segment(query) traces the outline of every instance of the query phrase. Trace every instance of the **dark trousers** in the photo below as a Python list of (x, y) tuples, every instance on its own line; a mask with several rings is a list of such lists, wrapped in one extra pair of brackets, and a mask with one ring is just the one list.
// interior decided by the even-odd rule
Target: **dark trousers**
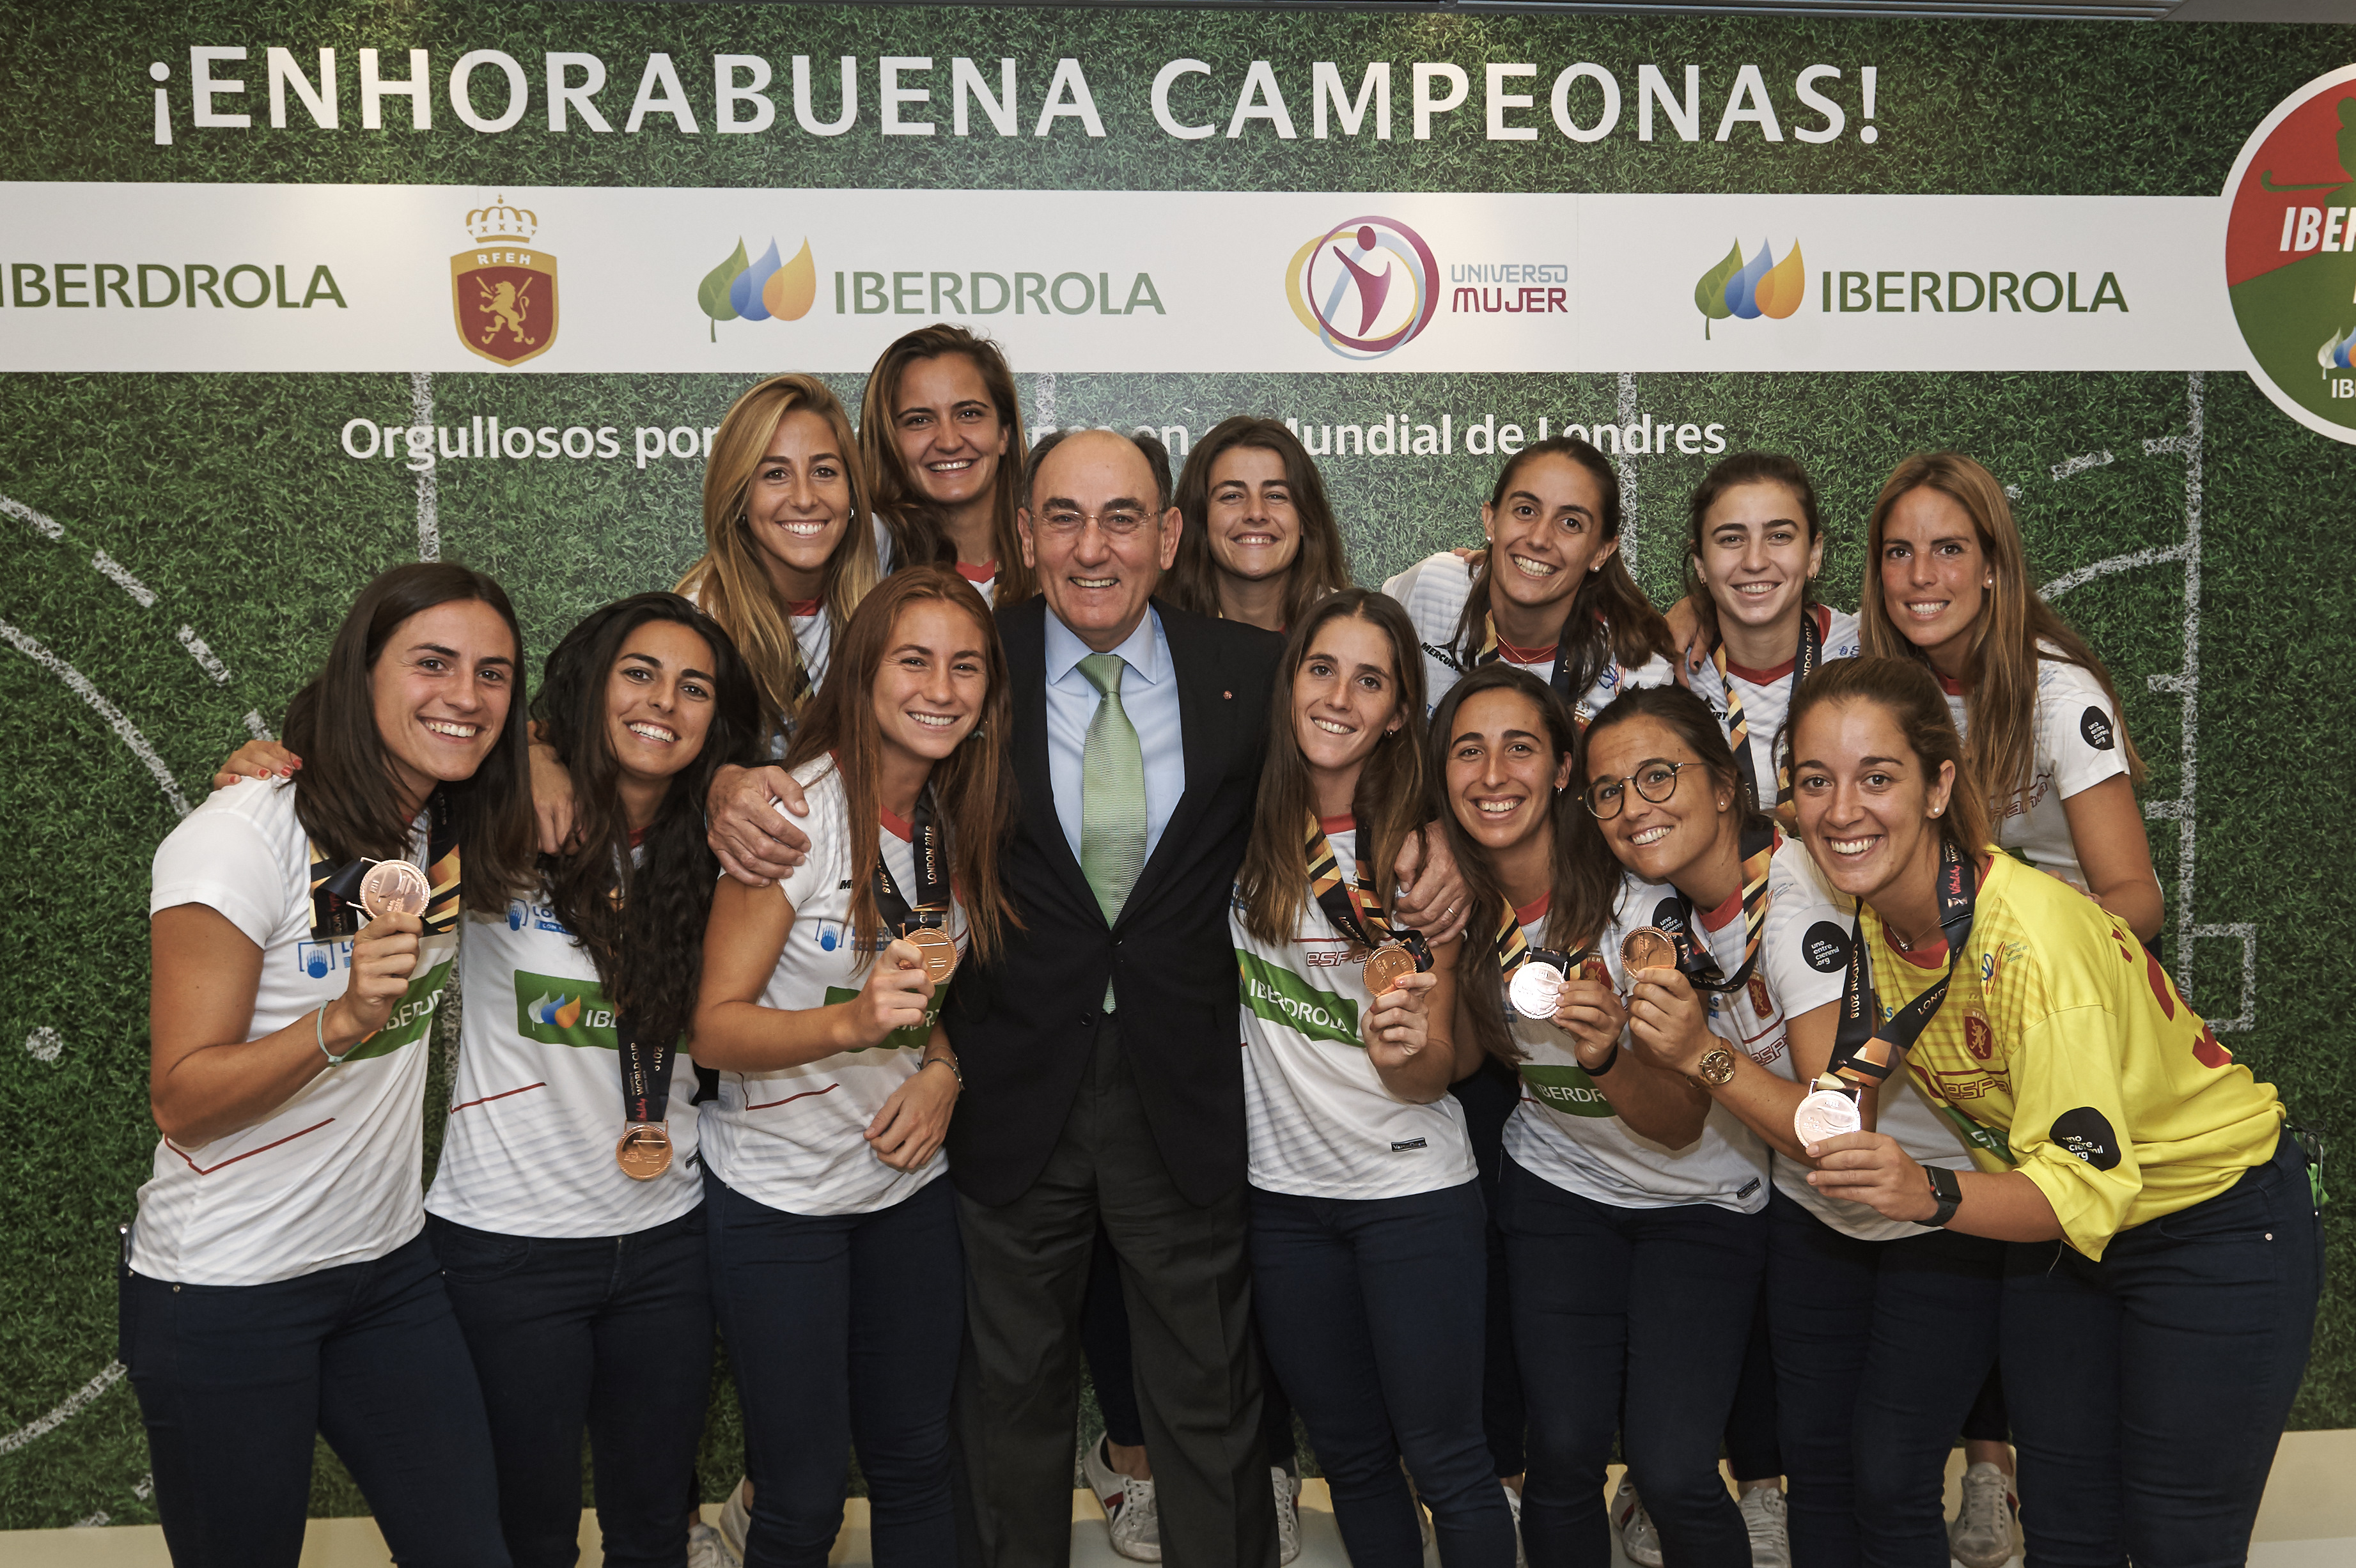
[(1255, 1313), (1273, 1366), (1289, 1385), (1301, 1391), (1299, 1408), (1332, 1495), (1337, 1523), (1355, 1568), (1419, 1568), (1421, 1535), (1400, 1459), (1431, 1509), (1440, 1559), (1450, 1568), (1511, 1568), (1515, 1547), (1511, 1517), (1490, 1462), (1481, 1424), (1480, 1379), (1485, 1296), (1485, 1217), (1476, 1181), (1399, 1199), (1317, 1200), (1251, 1189), (1249, 1202)]
[(1161, 1157), (1113, 1022), (1104, 1024), (1055, 1148), (1035, 1183), (1018, 1200), (996, 1209), (958, 1198), (968, 1263), (967, 1350), (959, 1376), (958, 1437), (980, 1554), (988, 1568), (1058, 1568), (1067, 1561), (1079, 1360), (1076, 1329), (1099, 1218), (1120, 1262), (1146, 1443), (1153, 1467), (1164, 1562), (1175, 1568), (1276, 1568), (1273, 1499), (1266, 1470), (1258, 1359), (1252, 1352), (1243, 1186), (1204, 1207), (1185, 1200)]
[(1946, 1568), (1949, 1559), (1943, 1500), (1944, 1470), (1955, 1435), (1996, 1358), (2004, 1243), (1940, 1230), (1886, 1243), (1856, 1240), (1825, 1224), (1779, 1190), (1771, 1196), (1768, 1306), (1777, 1376), (1781, 1446), (1789, 1478), (1788, 1520), (1794, 1561), (1812, 1568)]
[(505, 1568), (491, 1442), (475, 1372), (431, 1250), (421, 1235), (378, 1260), (334, 1267), (279, 1283), (236, 1286), (172, 1284), (123, 1271), (119, 1285), (119, 1349), (142, 1409), (165, 1540), (177, 1568), (294, 1568), (302, 1552), (316, 1434), (323, 1436), (351, 1472), (395, 1556), (413, 1568)]
[(1450, 1089), (1464, 1114), (1485, 1208), (1486, 1308), (1482, 1389), (1483, 1428), (1497, 1477), (1520, 1476), (1526, 1467), (1526, 1414), (1515, 1347), (1505, 1241), (1498, 1225), (1499, 1187), (1504, 1161), (1504, 1128), (1521, 1099), (1520, 1078), (1507, 1064), (1485, 1057), (1482, 1067)]
[(619, 1237), (545, 1239), (497, 1234), (429, 1215), (426, 1231), (481, 1383), (496, 1459), (501, 1526), (515, 1568), (572, 1568), (578, 1555), (583, 1435), (588, 1434), (605, 1561), (617, 1568), (685, 1568), (684, 1497), (690, 1494), (711, 1381), (712, 1327), (701, 1207), (663, 1224)]
[[(1119, 1258), (1100, 1223), (1083, 1302), (1079, 1330), (1084, 1355), (1108, 1440), (1115, 1445), (1138, 1448), (1145, 1444), (1143, 1419), (1135, 1385), (1134, 1364)], [(1264, 1349), (1260, 1350), (1263, 1397), (1262, 1433), (1268, 1465), (1298, 1474), (1292, 1406), (1268, 1365)]]
[(1774, 1369), (1766, 1304), (1766, 1286), (1762, 1276), (1736, 1392), (1724, 1435), (1728, 1469), (1738, 1481), (1762, 1481), (1780, 1477), (1786, 1473), (1780, 1447)]
[(1616, 1429), (1670, 1561), (1684, 1568), (1749, 1568), (1746, 1528), (1718, 1469), (1719, 1446), (1740, 1377), (1767, 1246), (1766, 1219), (1703, 1204), (1644, 1210), (1614, 1208), (1569, 1192), (1526, 1171), (1508, 1156), (1502, 1179), (1500, 1222), (1509, 1248), (1514, 1324), (1530, 1424), (1530, 1467), (1523, 1496), (1522, 1531), (1531, 1568), (1606, 1568), (1612, 1554), (1602, 1487)]
[(2008, 1442), (2010, 1431), (2008, 1409), (2004, 1397), (2000, 1363), (1992, 1367), (1961, 1427), (1962, 1435), (1968, 1441)]
[(2135, 1563), (2140, 1568), (2198, 1568), (2243, 1563), (2275, 1452), (2307, 1360), (2323, 1271), (2321, 1232), (2312, 1203), (2303, 1149), (2286, 1131), (2273, 1157), (2218, 1197), (2114, 1236), (2099, 1263), (2058, 1242), (2012, 1246), (2006, 1263), (2002, 1356), (2025, 1501), (2022, 1519), (2031, 1561), (2055, 1568)]
[(854, 1449), (870, 1499), (873, 1553), (876, 1568), (939, 1568), (957, 1560), (957, 1534), (950, 1488), (950, 1413), (964, 1313), (960, 1243), (948, 1180), (940, 1178), (891, 1208), (866, 1213), (807, 1216), (782, 1211), (739, 1194), (707, 1171), (705, 1181), (711, 1294), (736, 1380), (745, 1424), (746, 1472), (754, 1486), (746, 1568), (822, 1568), (841, 1531), (848, 1471), (845, 1452)]

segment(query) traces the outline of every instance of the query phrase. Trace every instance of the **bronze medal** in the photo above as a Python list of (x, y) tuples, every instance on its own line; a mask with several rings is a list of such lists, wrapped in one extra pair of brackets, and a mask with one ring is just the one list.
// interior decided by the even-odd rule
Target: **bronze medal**
[(431, 890), (423, 872), (404, 859), (375, 862), (361, 879), (359, 901), (371, 920), (390, 914), (423, 915), (427, 907)]
[(1676, 949), (1671, 938), (1658, 927), (1645, 926), (1629, 932), (1623, 939), (1621, 949), (1623, 966), (1633, 986), (1638, 970), (1676, 966)]
[(958, 962), (958, 949), (952, 938), (938, 927), (920, 926), (906, 932), (905, 939), (918, 949), (926, 974), (936, 987), (947, 984)]
[(623, 1172), (633, 1179), (643, 1181), (654, 1179), (669, 1168), (672, 1160), (673, 1147), (665, 1127), (659, 1124), (640, 1123), (627, 1126), (616, 1147), (616, 1158)]
[(1363, 967), (1365, 984), (1370, 995), (1379, 997), (1396, 987), (1400, 980), (1417, 972), (1416, 963), (1411, 954), (1402, 945), (1393, 943), (1374, 949), (1365, 959)]

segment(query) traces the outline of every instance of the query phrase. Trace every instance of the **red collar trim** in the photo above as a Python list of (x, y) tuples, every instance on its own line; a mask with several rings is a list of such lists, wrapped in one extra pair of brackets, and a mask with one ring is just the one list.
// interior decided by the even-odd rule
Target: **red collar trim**
[(1964, 683), (1938, 674), (1934, 670), (1934, 674), (1942, 690), (1945, 695), (1953, 697), (1968, 697), (1970, 688)]
[(1733, 922), (1742, 912), (1742, 890), (1739, 888), (1725, 901), (1712, 910), (1700, 915), (1701, 924), (1709, 932), (1720, 931)]
[(955, 569), (961, 577), (977, 585), (993, 581), (999, 571), (998, 562), (994, 560), (979, 564), (970, 564), (961, 560), (955, 563)]
[(1922, 946), (1912, 951), (1898, 947), (1893, 937), (1890, 943), (1891, 949), (1901, 959), (1913, 966), (1927, 970), (1944, 970), (1947, 965), (1947, 946), (1943, 935)]
[(646, 835), (650, 830), (650, 827), (633, 830), (629, 833), (628, 839), (630, 846), (635, 848), (640, 846)]
[(1339, 816), (1319, 818), (1320, 832), (1329, 835), (1355, 831), (1355, 815), (1346, 813)]
[(1515, 907), (1515, 915), (1518, 923), (1524, 926), (1532, 925), (1544, 919), (1550, 909), (1551, 894), (1550, 890), (1531, 903)]
[(1510, 663), (1526, 666), (1550, 662), (1556, 656), (1559, 644), (1548, 645), (1542, 648), (1534, 650), (1520, 648), (1500, 637), (1496, 645), (1501, 656)]
[[(1793, 674), (1796, 665), (1795, 656), (1770, 668), (1759, 669), (1735, 664), (1730, 659), (1727, 667), (1730, 676), (1756, 686), (1768, 686)], [(1830, 609), (1818, 603), (1808, 607), (1806, 613), (1815, 620), (1820, 638), (1828, 638), (1830, 635)]]
[(905, 842), (913, 842), (913, 824), (879, 805), (879, 818), (882, 827)]
[(786, 601), (786, 606), (789, 616), (799, 618), (814, 617), (822, 611), (824, 604), (823, 597), (804, 600)]

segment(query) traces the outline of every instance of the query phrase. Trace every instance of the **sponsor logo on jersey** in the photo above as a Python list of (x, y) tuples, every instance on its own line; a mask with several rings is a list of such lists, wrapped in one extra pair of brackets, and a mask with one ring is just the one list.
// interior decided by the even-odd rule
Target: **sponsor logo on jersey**
[(1239, 1000), (1258, 1018), (1316, 1039), (1351, 1046), (1360, 1046), (1357, 1003), (1313, 986), (1301, 976), (1256, 955), (1238, 949), (1236, 954), (1239, 970)]
[(423, 1038), (430, 1029), (455, 960), (446, 956), (424, 974), (414, 976), (399, 1003), (389, 1013), (386, 1024), (377, 1035), (356, 1048), (345, 1060), (363, 1060), (389, 1055)]
[(1804, 962), (1814, 970), (1827, 975), (1844, 969), (1849, 957), (1850, 935), (1833, 922), (1819, 921), (1810, 926), (1802, 938), (1801, 950)]
[[(871, 1050), (922, 1050), (927, 1042), (932, 1026), (937, 1019), (946, 991), (937, 989), (926, 1011), (924, 1024), (907, 1026), (893, 1031), (874, 1047), (851, 1047), (851, 1053)], [(826, 990), (824, 1005), (830, 1006), (856, 1000), (861, 993), (857, 989), (829, 986)]]
[(2123, 1157), (2118, 1137), (2106, 1117), (2093, 1106), (2082, 1106), (2064, 1113), (2053, 1122), (2051, 1135), (2054, 1142), (2096, 1169), (2108, 1170), (2116, 1168)]
[(337, 968), (348, 967), (352, 944), (349, 938), (322, 942), (298, 941), (296, 955), (299, 971), (314, 979), (323, 978)]
[(1993, 1058), (1995, 1047), (1995, 1038), (1992, 1025), (1984, 1013), (1975, 1008), (1966, 1011), (1964, 1017), (1965, 1043), (1973, 1059), (1986, 1062)]
[(2109, 714), (2098, 705), (2089, 705), (2083, 712), (2079, 726), (2081, 735), (2088, 745), (2099, 751), (2112, 751), (2115, 744), (2115, 732)]
[(550, 976), (517, 969), (514, 974), (518, 1031), (523, 1038), (545, 1044), (619, 1051), (613, 1008), (601, 985), (593, 980)]
[(1547, 1108), (1569, 1115), (1608, 1118), (1615, 1114), (1585, 1070), (1575, 1064), (1548, 1064), (1523, 1062), (1517, 1070), (1532, 1099)]
[(538, 901), (510, 899), (506, 918), (509, 930), (520, 932), (528, 925), (536, 930), (570, 937), (573, 934), (559, 920), (552, 905)]

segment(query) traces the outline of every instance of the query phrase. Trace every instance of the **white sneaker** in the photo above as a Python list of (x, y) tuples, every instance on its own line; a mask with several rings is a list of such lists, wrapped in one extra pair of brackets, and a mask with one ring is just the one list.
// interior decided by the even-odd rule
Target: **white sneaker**
[(1270, 1466), (1280, 1550), (1280, 1564), (1290, 1564), (1299, 1557), (1303, 1548), (1297, 1500), (1301, 1486), (1301, 1480), (1280, 1466)]
[(1112, 1467), (1108, 1455), (1108, 1439), (1101, 1438), (1083, 1454), (1083, 1471), (1104, 1512), (1113, 1550), (1122, 1557), (1137, 1562), (1158, 1563), (1162, 1560), (1153, 1481), (1124, 1476)]
[(1501, 1481), (1500, 1485), (1505, 1496), (1513, 1524), (1515, 1546), (1515, 1568), (1527, 1568), (1527, 1561), (1521, 1535), (1522, 1498), (1519, 1492)]
[(2019, 1503), (2009, 1491), (2008, 1477), (1999, 1467), (1987, 1461), (1969, 1464), (1962, 1480), (1961, 1501), (1957, 1517), (1949, 1525), (1950, 1548), (1954, 1557), (1966, 1568), (2004, 1568), (2014, 1553), (2014, 1521)]
[(1749, 1539), (1752, 1568), (1792, 1568), (1786, 1514), (1786, 1496), (1779, 1486), (1769, 1485), (1748, 1489), (1741, 1494), (1740, 1509)]
[(1629, 1474), (1625, 1473), (1614, 1493), (1610, 1512), (1611, 1520), (1619, 1534), (1622, 1551), (1629, 1560), (1642, 1568), (1663, 1568), (1664, 1557), (1659, 1535)]
[(744, 1561), (749, 1527), (749, 1510), (744, 1499), (746, 1480), (741, 1477), (737, 1485), (730, 1489), (720, 1516), (718, 1530), (728, 1556), (739, 1564)]
[(712, 1526), (699, 1522), (690, 1527), (688, 1541), (687, 1568), (735, 1568), (742, 1558), (730, 1552), (721, 1532)]

